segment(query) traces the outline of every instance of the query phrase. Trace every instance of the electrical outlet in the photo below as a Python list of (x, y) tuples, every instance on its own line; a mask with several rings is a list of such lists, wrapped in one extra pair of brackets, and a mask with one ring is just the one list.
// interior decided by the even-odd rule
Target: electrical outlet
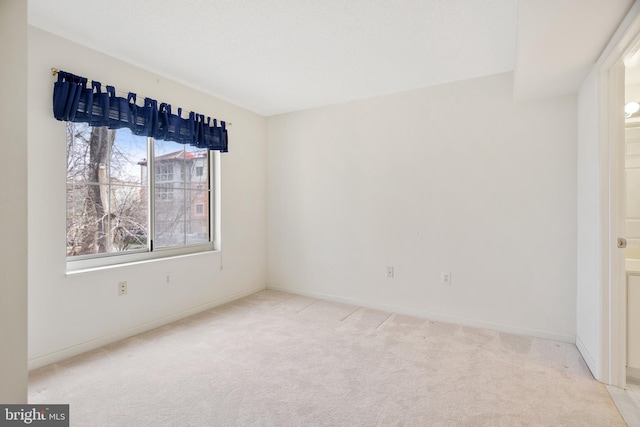
[(441, 284), (444, 285), (451, 285), (451, 273), (447, 272), (441, 272)]
[(394, 267), (392, 266), (388, 266), (387, 269), (387, 278), (394, 278)]
[(118, 282), (118, 296), (128, 295), (127, 294), (127, 281), (122, 281)]
[(168, 285), (172, 283), (172, 279), (171, 274), (170, 272), (166, 272), (165, 274), (164, 272), (164, 282), (167, 286)]

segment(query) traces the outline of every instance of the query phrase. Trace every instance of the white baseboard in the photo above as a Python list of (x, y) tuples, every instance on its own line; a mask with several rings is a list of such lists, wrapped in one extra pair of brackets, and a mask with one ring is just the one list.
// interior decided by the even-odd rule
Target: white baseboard
[(482, 328), (495, 330), (500, 332), (530, 336), (575, 344), (576, 337), (572, 335), (566, 335), (540, 330), (499, 323), (468, 318), (423, 310), (404, 307), (333, 295), (316, 292), (302, 291), (279, 286), (268, 285), (267, 289), (285, 292), (353, 305), (399, 314), (408, 315), (443, 322), (456, 324), (464, 326)]
[(576, 345), (587, 365), (595, 379), (599, 381), (602, 381), (600, 365), (596, 361), (592, 354), (591, 354), (586, 346), (582, 341), (578, 335), (576, 338)]
[(33, 358), (28, 361), (28, 369), (31, 370), (51, 364), (126, 338), (157, 328), (212, 308), (247, 296), (265, 289), (265, 285), (241, 292), (218, 299), (151, 321), (82, 343), (40, 356)]

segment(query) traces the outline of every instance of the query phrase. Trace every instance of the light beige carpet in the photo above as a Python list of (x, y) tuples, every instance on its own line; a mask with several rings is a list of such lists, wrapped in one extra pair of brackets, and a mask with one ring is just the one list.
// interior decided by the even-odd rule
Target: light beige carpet
[(267, 290), (172, 324), (31, 372), (29, 388), (29, 403), (69, 403), (72, 426), (534, 426), (616, 426), (625, 424), (604, 387), (592, 378), (574, 345), (441, 323)]

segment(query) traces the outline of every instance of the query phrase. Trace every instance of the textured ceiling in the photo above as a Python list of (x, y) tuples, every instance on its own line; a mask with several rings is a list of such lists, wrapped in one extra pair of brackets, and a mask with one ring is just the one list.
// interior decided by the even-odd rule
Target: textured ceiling
[[(538, 49), (555, 46), (558, 31), (536, 44), (541, 34), (539, 20), (573, 20), (565, 14), (568, 5), (590, 4), (597, 14), (602, 8), (615, 6), (596, 43), (591, 40), (587, 52), (562, 67), (586, 66), (585, 61), (594, 61), (633, 0), (279, 0), (29, 0), (29, 23), (35, 26), (198, 89), (264, 115), (271, 115), (511, 71), (516, 67), (516, 42), (529, 50), (518, 53), (518, 62), (523, 69), (539, 63)], [(534, 73), (516, 72), (523, 94), (543, 80)], [(534, 20), (518, 17), (518, 4), (526, 3)], [(562, 80), (560, 90), (575, 90), (580, 82)], [(557, 72), (550, 60), (546, 73)], [(556, 16), (555, 9), (562, 9), (563, 14)], [(591, 10), (586, 10), (590, 18), (594, 16)], [(519, 21), (526, 31), (518, 29)]]

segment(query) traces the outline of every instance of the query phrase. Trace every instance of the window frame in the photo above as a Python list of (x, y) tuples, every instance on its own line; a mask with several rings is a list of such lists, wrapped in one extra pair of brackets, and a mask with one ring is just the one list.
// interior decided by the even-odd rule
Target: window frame
[[(146, 185), (148, 186), (147, 197), (148, 210), (147, 215), (148, 243), (146, 248), (136, 249), (120, 252), (112, 252), (71, 256), (66, 255), (66, 272), (70, 273), (121, 266), (134, 263), (165, 259), (174, 257), (198, 254), (211, 253), (220, 250), (217, 246), (218, 224), (219, 212), (217, 208), (219, 189), (219, 182), (217, 170), (219, 166), (218, 152), (209, 149), (206, 164), (208, 173), (206, 182), (208, 189), (203, 188), (199, 191), (203, 193), (209, 192), (208, 218), (209, 226), (209, 242), (163, 247), (154, 247), (153, 240), (155, 233), (154, 221), (155, 205), (155, 187), (164, 181), (155, 181), (155, 160), (148, 160)], [(147, 136), (147, 159), (155, 159), (154, 149), (156, 139)], [(179, 147), (184, 145), (175, 143)], [(203, 206), (207, 204), (203, 202)]]

